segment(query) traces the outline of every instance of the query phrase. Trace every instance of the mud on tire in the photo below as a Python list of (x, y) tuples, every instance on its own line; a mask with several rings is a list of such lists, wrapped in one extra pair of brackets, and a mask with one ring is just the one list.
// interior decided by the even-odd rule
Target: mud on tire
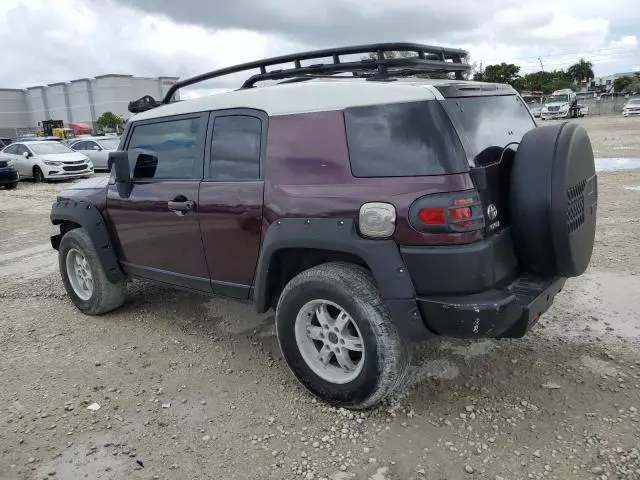
[[(292, 372), (309, 391), (325, 401), (337, 406), (355, 409), (361, 409), (373, 406), (394, 390), (403, 379), (408, 363), (407, 349), (391, 320), (368, 271), (356, 265), (336, 262), (319, 265), (301, 273), (289, 282), (280, 296), (276, 312), (277, 335), (283, 355)], [(303, 356), (296, 335), (296, 321), (301, 310), (310, 303), (319, 300), (326, 301), (339, 307), (351, 317), (362, 340), (362, 366), (356, 377), (344, 383), (331, 382), (315, 373)]]
[[(89, 235), (83, 228), (77, 228), (68, 232), (62, 237), (59, 248), (59, 266), (62, 279), (68, 295), (77, 308), (87, 315), (98, 315), (113, 310), (121, 306), (124, 302), (126, 294), (126, 283), (112, 283), (107, 278)], [(75, 291), (70, 280), (67, 268), (67, 256), (74, 251), (80, 252), (86, 260), (93, 280), (93, 290), (89, 298), (83, 299)]]

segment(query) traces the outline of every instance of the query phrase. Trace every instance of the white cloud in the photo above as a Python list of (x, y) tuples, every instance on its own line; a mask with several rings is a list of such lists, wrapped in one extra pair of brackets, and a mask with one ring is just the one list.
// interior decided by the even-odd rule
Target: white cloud
[[(259, 58), (313, 48), (377, 41), (414, 41), (466, 48), (474, 61), (489, 64), (503, 61), (518, 63), (524, 72), (539, 70), (539, 56), (547, 69), (565, 68), (583, 56), (592, 61), (597, 74), (629, 71), (640, 62), (640, 46), (636, 35), (640, 17), (635, 0), (610, 0), (605, 8), (594, 0), (541, 0), (524, 5), (517, 0), (459, 0), (451, 4), (416, 0), (238, 0), (221, 5), (219, 0), (56, 0), (54, 8), (51, 0), (1, 0), (0, 5), (0, 43), (3, 47), (3, 67), (0, 71), (0, 87), (23, 87), (109, 73), (127, 73), (147, 76), (174, 75), (183, 77)], [(239, 85), (243, 77), (235, 76), (191, 91), (188, 95), (198, 95)]]

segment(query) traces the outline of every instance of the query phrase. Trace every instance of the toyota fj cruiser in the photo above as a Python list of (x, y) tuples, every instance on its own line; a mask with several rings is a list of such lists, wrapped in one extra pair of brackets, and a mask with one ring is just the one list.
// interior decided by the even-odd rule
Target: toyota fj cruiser
[[(110, 154), (111, 176), (80, 183), (59, 194), (50, 218), (60, 231), (52, 237), (67, 294), (82, 313), (102, 314), (123, 305), (127, 278), (137, 277), (198, 292), (252, 301), (259, 313), (275, 308), (277, 335), (286, 363), (306, 388), (326, 401), (355, 409), (374, 405), (398, 385), (407, 366), (407, 344), (435, 337), (522, 337), (552, 303), (567, 278), (583, 274), (590, 260), (595, 234), (597, 193), (593, 153), (586, 130), (571, 122), (538, 127), (520, 96), (508, 85), (465, 81), (465, 51), (413, 44), (397, 43), (340, 48), (283, 56), (223, 69), (175, 83), (161, 103), (147, 96), (129, 105), (135, 115), (128, 123), (118, 151)], [(186, 101), (174, 100), (177, 89), (224, 75), (257, 70), (239, 90)], [(386, 58), (389, 51), (410, 51), (414, 57)]]

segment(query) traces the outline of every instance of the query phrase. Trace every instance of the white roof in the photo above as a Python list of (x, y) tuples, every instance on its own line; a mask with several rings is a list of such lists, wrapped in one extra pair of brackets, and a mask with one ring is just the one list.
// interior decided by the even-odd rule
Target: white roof
[(217, 94), (173, 103), (143, 112), (132, 117), (130, 121), (135, 121), (196, 112), (235, 108), (249, 108), (261, 110), (272, 116), (311, 112), (339, 110), (349, 107), (436, 99), (436, 93), (430, 85), (442, 83), (437, 81), (414, 79), (406, 81), (380, 82), (346, 78), (342, 79), (317, 80), (252, 88)]

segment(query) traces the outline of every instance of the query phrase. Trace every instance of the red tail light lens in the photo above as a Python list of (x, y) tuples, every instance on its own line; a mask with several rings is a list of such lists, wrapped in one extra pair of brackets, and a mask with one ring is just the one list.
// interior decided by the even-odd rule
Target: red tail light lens
[(480, 230), (484, 228), (484, 219), (481, 202), (476, 191), (467, 191), (458, 193), (430, 195), (422, 197), (414, 202), (410, 209), (409, 216), (411, 224), (419, 231), (430, 232), (462, 232)]
[(471, 227), (471, 222), (472, 214), (470, 208), (461, 208), (450, 211), (450, 216), (455, 225), (459, 227)]
[(417, 216), (421, 223), (425, 225), (446, 225), (445, 210), (442, 208), (423, 208), (418, 212)]

